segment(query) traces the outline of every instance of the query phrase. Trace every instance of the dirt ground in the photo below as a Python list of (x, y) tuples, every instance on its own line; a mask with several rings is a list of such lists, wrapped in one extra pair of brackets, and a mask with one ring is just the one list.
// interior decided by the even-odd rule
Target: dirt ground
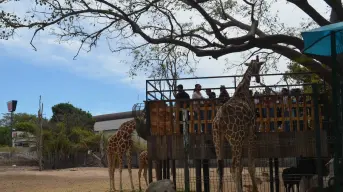
[[(106, 168), (78, 168), (58, 170), (52, 170), (39, 172), (37, 168), (33, 167), (0, 167), (0, 191), (3, 192), (82, 192), (102, 192), (109, 191), (109, 182), (108, 173)], [(268, 175), (262, 174), (257, 172), (259, 183), (259, 187), (260, 191), (267, 192), (269, 189)], [(123, 171), (123, 189), (126, 191), (131, 191), (129, 176), (128, 172), (125, 168)], [(224, 191), (234, 191), (233, 183), (231, 178), (224, 178)], [(214, 187), (215, 187), (217, 180), (215, 179), (216, 175), (215, 169), (210, 169), (210, 180), (211, 191), (215, 191)], [(250, 181), (248, 173), (244, 170), (243, 175), (243, 181), (244, 191), (250, 191), (249, 188)], [(182, 169), (178, 169), (176, 174), (178, 179), (176, 181), (178, 186), (182, 187), (184, 182)], [(190, 169), (190, 175), (191, 191), (195, 190), (195, 170)], [(138, 191), (138, 169), (133, 169), (133, 178), (136, 191)], [(119, 173), (117, 170), (115, 174), (116, 189), (119, 190)], [(142, 188), (145, 189), (145, 183), (143, 178), (141, 178)], [(225, 170), (225, 175), (229, 174), (229, 170)], [(280, 188), (283, 192), (282, 184), (280, 181)], [(182, 189), (178, 189), (178, 191), (182, 191)]]

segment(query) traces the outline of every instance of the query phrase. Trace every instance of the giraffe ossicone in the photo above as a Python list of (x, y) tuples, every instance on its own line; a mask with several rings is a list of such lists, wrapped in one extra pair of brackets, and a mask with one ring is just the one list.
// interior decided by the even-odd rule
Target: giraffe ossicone
[(225, 139), (230, 143), (232, 156), (232, 164), (231, 173), (233, 173), (234, 180), (237, 192), (243, 192), (241, 180), (243, 167), (242, 161), (243, 149), (243, 144), (247, 139), (248, 143), (248, 169), (252, 182), (252, 186), (253, 192), (258, 192), (258, 191), (255, 173), (255, 165), (253, 151), (254, 144), (256, 136), (255, 131), (256, 118), (255, 115), (255, 106), (249, 92), (249, 88), (252, 74), (254, 75), (257, 83), (260, 83), (260, 78), (259, 74), (261, 66), (265, 62), (260, 62), (257, 55), (256, 60), (251, 60), (246, 71), (233, 96), (219, 108), (213, 120), (212, 134), (217, 158), (217, 171), (219, 178), (219, 191), (223, 192), (223, 184), (224, 168), (222, 147)]

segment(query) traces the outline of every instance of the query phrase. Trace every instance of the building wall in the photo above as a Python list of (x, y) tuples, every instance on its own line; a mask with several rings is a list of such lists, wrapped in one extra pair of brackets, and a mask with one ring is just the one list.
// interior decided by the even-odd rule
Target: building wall
[(119, 119), (103, 121), (96, 122), (94, 126), (94, 131), (97, 132), (102, 131), (115, 130), (119, 129), (119, 128), (124, 122), (134, 119), (132, 118), (125, 118), (123, 119)]

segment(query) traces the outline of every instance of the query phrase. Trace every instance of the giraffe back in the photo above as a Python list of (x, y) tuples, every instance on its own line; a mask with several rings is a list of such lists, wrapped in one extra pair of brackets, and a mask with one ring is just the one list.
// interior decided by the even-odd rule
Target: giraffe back
[(133, 119), (134, 120), (127, 121), (122, 124), (119, 128), (115, 134), (110, 137), (109, 136), (108, 143), (108, 148), (107, 146), (108, 152), (112, 152), (119, 153), (121, 154), (126, 152), (128, 148), (132, 146), (133, 142), (132, 139), (132, 135), (135, 129), (135, 120)]

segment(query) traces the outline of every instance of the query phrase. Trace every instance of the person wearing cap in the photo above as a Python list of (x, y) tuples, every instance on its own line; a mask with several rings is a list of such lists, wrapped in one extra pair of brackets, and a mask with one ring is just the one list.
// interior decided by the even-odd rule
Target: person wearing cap
[[(177, 87), (177, 91), (178, 91), (176, 95), (175, 94), (175, 99), (177, 100), (181, 100), (190, 99), (190, 97), (188, 93), (184, 91), (182, 83), (181, 85), (180, 83)], [(182, 111), (180, 111), (179, 114), (179, 120), (182, 121), (184, 120)], [(181, 109), (185, 107), (183, 101), (179, 101), (179, 104)], [(182, 135), (183, 131), (183, 124), (180, 124), (180, 132)], [(187, 111), (188, 120), (189, 119), (189, 115)], [(188, 102), (187, 105), (188, 107)]]
[(220, 93), (219, 97), (218, 97), (220, 101), (222, 104), (229, 100), (230, 98), (229, 94), (228, 94), (227, 90), (226, 90), (224, 85), (221, 85), (220, 88)]

